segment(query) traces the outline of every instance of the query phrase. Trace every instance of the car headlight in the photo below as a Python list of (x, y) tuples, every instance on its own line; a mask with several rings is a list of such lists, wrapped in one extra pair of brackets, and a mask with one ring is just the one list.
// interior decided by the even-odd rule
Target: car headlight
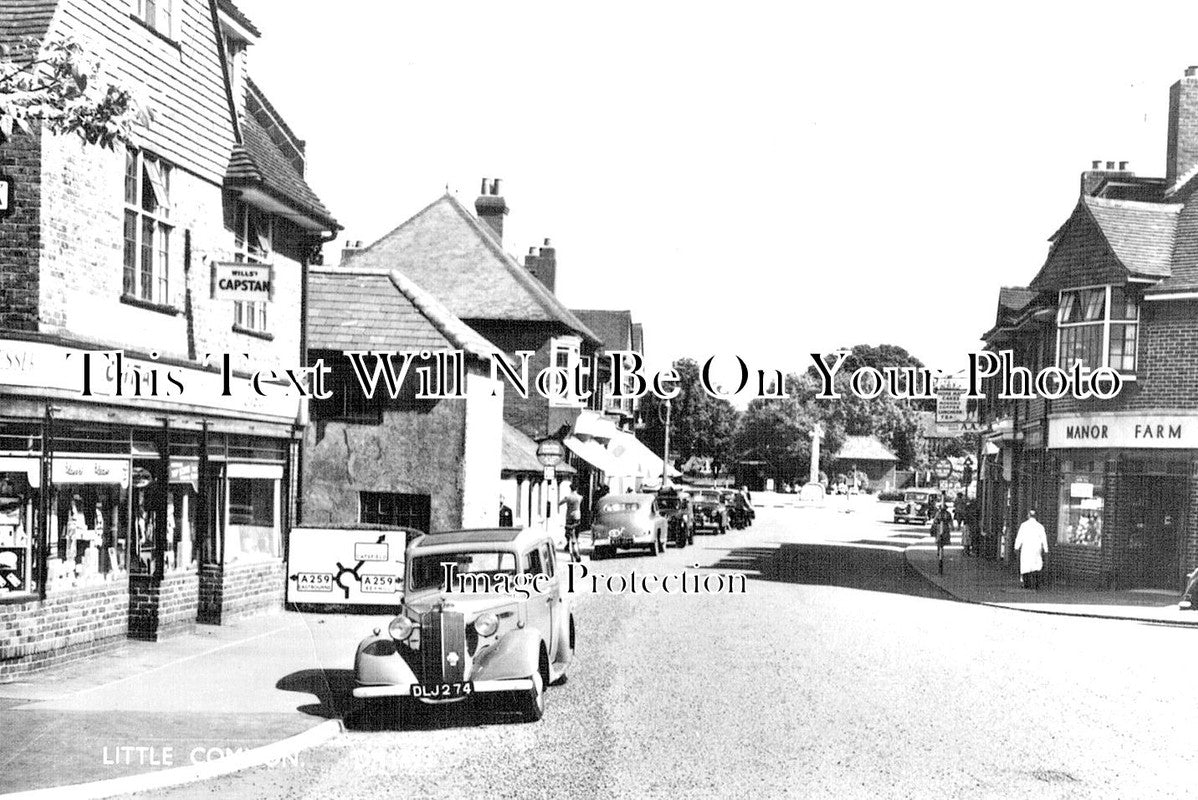
[(388, 627), (388, 631), (392, 638), (398, 641), (404, 641), (411, 635), (416, 626), (409, 618), (401, 615), (392, 620)]
[(498, 617), (494, 614), (489, 612), (485, 612), (477, 617), (474, 622), (474, 627), (478, 634), (484, 637), (489, 636), (495, 633), (498, 627)]

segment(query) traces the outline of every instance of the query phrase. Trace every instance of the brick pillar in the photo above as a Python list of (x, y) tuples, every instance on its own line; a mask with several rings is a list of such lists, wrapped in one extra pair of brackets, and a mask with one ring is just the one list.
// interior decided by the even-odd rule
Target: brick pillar
[(161, 579), (147, 574), (131, 574), (129, 578), (129, 595), (128, 634), (129, 638), (147, 641), (157, 641), (158, 637)]
[(1105, 481), (1103, 519), (1103, 533), (1100, 557), (1100, 567), (1097, 582), (1099, 588), (1109, 589), (1116, 587), (1119, 565), (1123, 558), (1123, 551), (1125, 547), (1128, 515), (1125, 505), (1126, 498), (1122, 494), (1123, 481), (1118, 458), (1113, 456), (1104, 463)]
[(223, 615), (223, 568), (217, 564), (206, 564), (200, 567), (199, 580), (199, 603), (197, 620), (200, 624), (221, 625)]

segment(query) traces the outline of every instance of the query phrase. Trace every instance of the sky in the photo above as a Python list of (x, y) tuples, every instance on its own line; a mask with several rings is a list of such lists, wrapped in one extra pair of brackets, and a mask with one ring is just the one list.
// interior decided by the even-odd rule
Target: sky
[[(1028, 284), (1044, 261), (1049, 237), (1077, 203), (1079, 174), (1092, 160), (1127, 161), (1137, 174), (1163, 176), (1169, 87), (1198, 59), (1198, 3), (761, 3), (369, 2), (365, 0), (234, 0), (264, 34), (249, 54), (251, 75), (307, 145), (309, 182), (345, 228), (342, 239), (375, 241), (448, 190), (470, 208), (483, 178), (500, 178), (508, 207), (503, 246), (517, 258), (549, 236), (558, 252), (557, 296), (570, 308), (630, 309), (645, 328), (646, 359), (655, 370), (680, 357), (742, 356), (751, 369), (803, 370), (813, 354), (862, 343), (901, 345), (934, 368), (956, 371), (993, 322), (999, 286)], [(326, 249), (326, 264), (339, 260), (340, 240)]]

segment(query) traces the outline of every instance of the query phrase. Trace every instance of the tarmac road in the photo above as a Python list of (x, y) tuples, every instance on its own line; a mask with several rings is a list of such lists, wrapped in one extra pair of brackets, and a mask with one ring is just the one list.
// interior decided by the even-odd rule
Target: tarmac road
[[(697, 563), (723, 571), (752, 570), (745, 595), (579, 595), (576, 608), (581, 637), (567, 684), (549, 689), (546, 717), (534, 725), (494, 716), (483, 725), (457, 710), (415, 729), (353, 730), (286, 763), (152, 795), (171, 798), (594, 797), (662, 796), (941, 797), (1173, 797), (1188, 794), (1198, 773), (1187, 735), (1198, 696), (1190, 662), (1198, 647), (1194, 631), (1124, 622), (1033, 615), (953, 602), (906, 569), (898, 529), (874, 519), (873, 508), (849, 515), (827, 510), (765, 509), (750, 530), (697, 537), (694, 546), (653, 558), (638, 555), (587, 565), (590, 570), (669, 573)], [(845, 545), (814, 544), (831, 538)]]

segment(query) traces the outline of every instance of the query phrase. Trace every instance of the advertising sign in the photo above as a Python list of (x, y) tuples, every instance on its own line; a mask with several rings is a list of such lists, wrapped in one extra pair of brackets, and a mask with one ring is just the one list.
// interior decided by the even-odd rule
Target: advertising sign
[(56, 457), (52, 461), (52, 479), (55, 484), (106, 484), (113, 483), (128, 487), (130, 479), (128, 460)]
[(1132, 415), (1101, 414), (1096, 415), (1050, 418), (1048, 425), (1048, 448), (1055, 449), (1096, 448), (1146, 448), (1189, 449), (1198, 448), (1198, 417), (1174, 415)]
[(367, 528), (292, 528), (288, 553), (286, 601), (290, 603), (356, 605), (399, 605), (402, 599), (404, 575), (404, 558), (410, 530), (401, 528), (383, 529), (376, 526)]
[(273, 269), (270, 265), (218, 262), (213, 264), (213, 299), (258, 302), (270, 301), (273, 295)]
[(539, 462), (545, 467), (555, 467), (563, 461), (565, 454), (565, 449), (564, 445), (560, 440), (551, 438), (539, 441), (536, 454)]
[(966, 386), (961, 382), (952, 378), (942, 378), (936, 384), (936, 413), (935, 420), (938, 424), (966, 422), (967, 416)]

